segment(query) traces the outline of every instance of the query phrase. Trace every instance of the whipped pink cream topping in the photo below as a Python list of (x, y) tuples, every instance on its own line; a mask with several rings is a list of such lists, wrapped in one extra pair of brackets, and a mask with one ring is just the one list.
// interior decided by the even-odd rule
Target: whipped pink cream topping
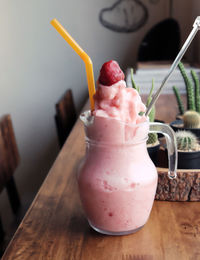
[(127, 88), (124, 80), (122, 80), (110, 86), (105, 86), (98, 83), (98, 87), (94, 96), (95, 104), (95, 108), (92, 114), (95, 116), (108, 118), (109, 117), (117, 119), (122, 121), (126, 123), (139, 123), (143, 122), (147, 120), (145, 116), (138, 115), (141, 112), (145, 112), (146, 108), (141, 99), (138, 92), (132, 88)]

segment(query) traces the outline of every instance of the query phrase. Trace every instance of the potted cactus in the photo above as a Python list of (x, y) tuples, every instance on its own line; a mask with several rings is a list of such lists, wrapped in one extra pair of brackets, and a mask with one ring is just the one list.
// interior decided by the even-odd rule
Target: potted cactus
[(191, 74), (193, 81), (193, 83), (191, 80), (188, 76), (185, 69), (183, 64), (179, 63), (178, 67), (184, 80), (186, 88), (187, 98), (187, 108), (185, 109), (182, 101), (180, 95), (179, 90), (175, 87), (177, 86), (173, 86), (173, 90), (176, 98), (179, 109), (180, 114), (179, 115), (179, 119), (172, 122), (171, 127), (175, 130), (173, 131), (183, 130), (183, 129), (192, 131), (198, 137), (200, 137), (200, 86), (199, 79), (197, 75), (194, 70), (191, 70)]
[[(158, 151), (159, 151), (160, 146), (160, 142), (158, 140), (158, 134), (156, 133), (149, 133), (148, 136), (147, 145), (147, 149), (150, 157), (156, 166), (157, 166)], [(149, 94), (147, 99), (146, 106), (147, 107), (148, 107), (152, 99), (152, 95), (154, 88), (154, 80), (152, 80), (152, 86)], [(150, 122), (154, 122), (155, 118), (155, 106), (153, 106), (151, 111), (149, 115), (149, 120)]]
[(183, 130), (184, 131), (177, 131), (176, 133), (176, 137), (178, 153), (178, 168), (181, 169), (200, 169), (200, 146), (197, 137), (192, 132)]
[[(158, 153), (160, 146), (160, 142), (159, 142), (157, 133), (149, 133), (148, 136), (147, 145), (147, 149), (150, 157), (154, 163), (156, 165), (157, 165), (157, 161)], [(146, 105), (148, 107), (152, 99), (152, 95), (154, 88), (154, 81), (152, 78), (152, 85), (149, 94), (147, 98)], [(155, 107), (154, 105), (149, 115), (149, 120), (150, 122), (154, 122), (155, 118)], [(139, 93), (140, 89), (136, 84), (135, 84), (133, 76), (133, 69), (131, 69), (131, 79), (132, 87), (136, 89)]]

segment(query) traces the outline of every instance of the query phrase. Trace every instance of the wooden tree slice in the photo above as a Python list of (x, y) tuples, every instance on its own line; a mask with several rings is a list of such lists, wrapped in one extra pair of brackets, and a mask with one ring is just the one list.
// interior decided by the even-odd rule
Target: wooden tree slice
[(176, 201), (200, 201), (200, 169), (195, 170), (191, 169), (185, 170), (177, 170), (177, 178), (173, 180), (169, 179), (168, 174), (168, 169), (166, 168), (157, 168), (158, 172), (158, 184), (155, 199), (159, 200)]

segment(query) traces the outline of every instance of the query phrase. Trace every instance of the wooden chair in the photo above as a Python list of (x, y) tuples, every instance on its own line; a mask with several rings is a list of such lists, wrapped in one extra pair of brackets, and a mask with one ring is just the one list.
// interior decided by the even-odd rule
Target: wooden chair
[[(13, 213), (16, 214), (18, 210), (20, 205), (20, 201), (13, 175), (19, 163), (20, 159), (13, 128), (12, 124), (11, 117), (10, 115), (5, 115), (0, 118), (0, 191), (2, 191), (4, 187), (6, 188)], [(0, 238), (2, 238), (4, 234), (3, 228), (0, 219)]]
[(61, 98), (55, 106), (56, 110), (55, 120), (56, 124), (57, 131), (60, 147), (62, 147), (69, 134), (75, 123), (77, 118), (73, 99), (72, 90), (70, 89), (68, 89)]

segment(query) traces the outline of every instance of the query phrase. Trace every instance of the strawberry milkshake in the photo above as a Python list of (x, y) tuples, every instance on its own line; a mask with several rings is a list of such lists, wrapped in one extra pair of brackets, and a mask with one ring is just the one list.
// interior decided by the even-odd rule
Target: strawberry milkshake
[(153, 203), (157, 185), (157, 171), (148, 154), (146, 144), (149, 128), (148, 118), (143, 115), (146, 108), (136, 90), (132, 88), (127, 88), (124, 79), (124, 75), (116, 61), (109, 61), (102, 66), (97, 84), (97, 89), (94, 97), (95, 105), (94, 112), (87, 111), (80, 116), (85, 125), (86, 141), (86, 155), (80, 166), (78, 177), (79, 193), (85, 213), (90, 225), (97, 231), (105, 234), (118, 235), (133, 233), (139, 229), (147, 222)]

